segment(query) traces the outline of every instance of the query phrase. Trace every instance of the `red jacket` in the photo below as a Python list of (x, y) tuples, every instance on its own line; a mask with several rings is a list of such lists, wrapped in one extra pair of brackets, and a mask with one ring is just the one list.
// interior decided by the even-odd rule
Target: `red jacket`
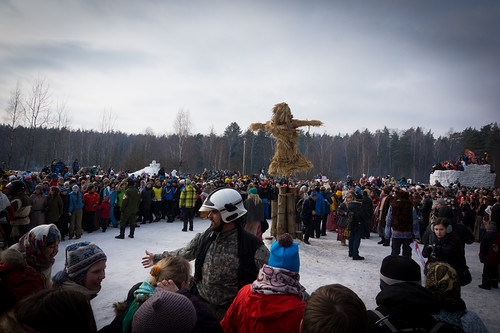
[(85, 211), (94, 212), (96, 211), (99, 204), (100, 199), (99, 198), (99, 194), (96, 192), (88, 192), (83, 195), (83, 199), (84, 209)]
[(110, 203), (106, 201), (103, 201), (102, 203), (97, 206), (97, 210), (99, 213), (99, 218), (110, 218)]
[(250, 284), (241, 288), (221, 322), (221, 325), (225, 333), (237, 332), (242, 333), (248, 333), (275, 332), (286, 333), (299, 332), (299, 328), (306, 302), (294, 295), (274, 295), (256, 294), (252, 293)]

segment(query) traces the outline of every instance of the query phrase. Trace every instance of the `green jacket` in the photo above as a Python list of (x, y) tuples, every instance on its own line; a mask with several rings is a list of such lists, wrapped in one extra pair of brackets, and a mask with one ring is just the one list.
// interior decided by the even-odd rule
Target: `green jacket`
[(130, 186), (126, 189), (120, 209), (123, 215), (124, 214), (136, 214), (139, 208), (140, 201), (140, 197), (139, 190), (134, 186)]

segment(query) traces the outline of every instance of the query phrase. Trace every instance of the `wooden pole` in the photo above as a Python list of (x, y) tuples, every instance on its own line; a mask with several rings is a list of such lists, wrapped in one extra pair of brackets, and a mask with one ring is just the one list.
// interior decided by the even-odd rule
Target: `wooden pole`
[(278, 237), (282, 234), (287, 232), (287, 221), (286, 223), (287, 215), (287, 205), (286, 192), (287, 188), (282, 186), (279, 189), (277, 213), (277, 233), (276, 237)]
[(271, 200), (271, 220), (272, 218), (271, 227), (271, 236), (275, 237), (276, 239), (277, 235), (277, 219), (278, 213), (277, 215), (278, 207), (278, 201), (276, 200)]
[(294, 238), (296, 238), (295, 204), (295, 188), (293, 187), (288, 187), (288, 190), (286, 195), (287, 205), (286, 215), (287, 217), (287, 230), (290, 235)]

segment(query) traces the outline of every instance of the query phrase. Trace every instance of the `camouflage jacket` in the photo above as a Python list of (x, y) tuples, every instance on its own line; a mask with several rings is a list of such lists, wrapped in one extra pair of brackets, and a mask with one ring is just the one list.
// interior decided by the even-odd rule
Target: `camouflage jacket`
[[(203, 234), (198, 234), (188, 243), (186, 247), (173, 251), (166, 251), (154, 257), (155, 262), (165, 257), (174, 256), (180, 256), (189, 261), (196, 259), (203, 249), (203, 244), (205, 244), (208, 238), (214, 237), (207, 251), (203, 262), (201, 279), (196, 281), (197, 286), (200, 296), (209, 303), (220, 306), (230, 304), (236, 295), (240, 287), (239, 280), (240, 259), (238, 256), (238, 227), (223, 233), (215, 232), (208, 228)], [(262, 242), (253, 255), (253, 262), (255, 263), (256, 273), (268, 261), (269, 255), (269, 250)], [(252, 279), (258, 278), (256, 274)]]

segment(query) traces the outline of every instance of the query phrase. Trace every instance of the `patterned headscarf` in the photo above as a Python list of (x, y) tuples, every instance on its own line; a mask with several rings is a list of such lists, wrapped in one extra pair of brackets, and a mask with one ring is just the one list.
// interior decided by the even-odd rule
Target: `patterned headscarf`
[(465, 303), (461, 298), (460, 283), (457, 276), (456, 270), (448, 264), (444, 262), (436, 262), (430, 264), (426, 279), (425, 287), (433, 293), (437, 298), (441, 308), (449, 311), (464, 310), (466, 309)]
[(55, 224), (44, 225), (40, 225), (32, 229), (20, 238), (18, 245), (19, 249), (25, 256), (27, 263), (38, 271), (44, 270), (52, 266), (54, 262), (53, 258), (48, 259), (45, 253), (45, 249), (57, 241), (61, 241), (61, 234)]

